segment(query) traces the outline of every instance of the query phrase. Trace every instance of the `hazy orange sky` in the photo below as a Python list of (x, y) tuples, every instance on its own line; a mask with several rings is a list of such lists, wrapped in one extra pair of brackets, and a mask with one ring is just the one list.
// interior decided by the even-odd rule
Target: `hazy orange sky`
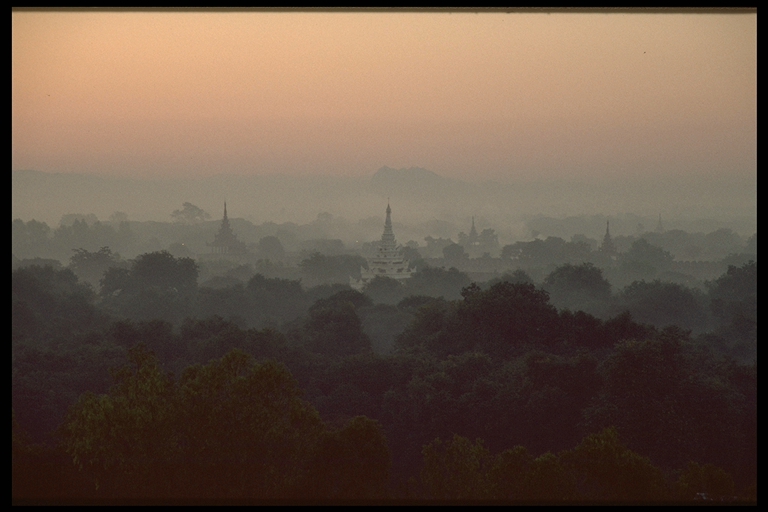
[(12, 168), (144, 177), (204, 176), (218, 174), (271, 174), (368, 176), (381, 166), (426, 168), (449, 178), (500, 180), (684, 174), (748, 176), (756, 173), (756, 12), (702, 13), (636, 13), (258, 12), (13, 12), (12, 17)]

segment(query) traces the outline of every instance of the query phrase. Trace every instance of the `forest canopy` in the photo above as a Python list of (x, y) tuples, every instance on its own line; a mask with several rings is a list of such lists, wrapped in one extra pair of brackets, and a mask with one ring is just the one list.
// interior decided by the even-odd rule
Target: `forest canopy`
[[(284, 263), (291, 257), (276, 236), (257, 246), (282, 262), (216, 264), (161, 249), (126, 259), (108, 246), (75, 249), (66, 266), (44, 258), (15, 261), (12, 277), (13, 500), (217, 500), (268, 501), (456, 499), (528, 502), (591, 501), (754, 500), (756, 489), (756, 261), (729, 263), (722, 273), (695, 286), (663, 278), (674, 262), (661, 247), (637, 242), (611, 263), (555, 257), (548, 267), (524, 267), (526, 245), (501, 253), (518, 267), (488, 276), (420, 261), (406, 282), (378, 277), (356, 291), (348, 283), (366, 260), (360, 256), (307, 252), (294, 268)], [(620, 273), (649, 276), (619, 286), (612, 279)], [(23, 225), (31, 236), (50, 236), (39, 224)], [(551, 240), (544, 245), (571, 255), (569, 247)], [(71, 226), (84, 232), (92, 228), (77, 218)], [(465, 258), (474, 265), (493, 257)]]

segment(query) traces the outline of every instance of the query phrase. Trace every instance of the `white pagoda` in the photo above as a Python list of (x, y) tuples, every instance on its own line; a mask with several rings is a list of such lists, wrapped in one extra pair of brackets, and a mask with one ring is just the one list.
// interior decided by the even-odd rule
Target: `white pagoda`
[(361, 279), (350, 278), (350, 285), (355, 289), (360, 290), (369, 282), (377, 276), (393, 278), (401, 282), (411, 277), (412, 272), (409, 268), (409, 261), (403, 257), (401, 248), (397, 245), (392, 228), (391, 215), (391, 209), (388, 202), (386, 213), (386, 218), (383, 233), (377, 249), (376, 256), (368, 259), (368, 269), (361, 268)]

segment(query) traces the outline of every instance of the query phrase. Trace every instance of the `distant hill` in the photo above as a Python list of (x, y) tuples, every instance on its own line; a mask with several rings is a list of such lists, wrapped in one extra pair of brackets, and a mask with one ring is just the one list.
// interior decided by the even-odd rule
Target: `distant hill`
[(448, 193), (458, 188), (459, 183), (442, 177), (435, 173), (426, 169), (417, 167), (394, 169), (386, 166), (379, 169), (371, 178), (369, 188), (372, 193), (383, 196), (394, 196), (406, 198), (419, 197), (424, 198), (437, 199), (440, 195)]

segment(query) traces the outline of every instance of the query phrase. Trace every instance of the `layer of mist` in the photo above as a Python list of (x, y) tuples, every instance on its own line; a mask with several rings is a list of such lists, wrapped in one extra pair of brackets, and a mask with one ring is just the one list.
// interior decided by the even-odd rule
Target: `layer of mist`
[[(215, 176), (198, 179), (145, 180), (76, 174), (62, 174), (23, 170), (12, 171), (12, 217), (27, 221), (35, 219), (56, 227), (65, 214), (93, 214), (103, 222), (116, 212), (124, 212), (131, 221), (170, 221), (172, 212), (185, 202), (193, 203), (219, 219), (225, 200), (231, 217), (244, 219), (254, 223), (313, 222), (321, 212), (352, 222), (369, 219), (379, 223), (388, 199), (396, 213), (394, 220), (402, 225), (398, 236), (402, 241), (427, 236), (455, 236), (457, 230), (467, 231), (472, 217), (481, 225), (493, 227), (504, 242), (528, 239), (532, 233), (525, 223), (536, 216), (560, 219), (560, 227), (550, 221), (550, 232), (542, 235), (570, 236), (578, 232), (597, 239), (603, 235), (605, 218), (611, 218), (612, 233), (631, 235), (644, 228), (652, 229), (661, 214), (666, 229), (705, 231), (727, 228), (747, 237), (756, 231), (756, 181), (740, 177), (705, 179), (701, 177), (629, 179), (532, 181), (514, 183), (468, 182), (446, 179), (426, 169), (391, 169), (384, 166), (369, 178), (261, 176)], [(360, 233), (347, 233), (342, 239), (353, 243)], [(379, 227), (371, 231), (366, 241), (378, 239)]]

